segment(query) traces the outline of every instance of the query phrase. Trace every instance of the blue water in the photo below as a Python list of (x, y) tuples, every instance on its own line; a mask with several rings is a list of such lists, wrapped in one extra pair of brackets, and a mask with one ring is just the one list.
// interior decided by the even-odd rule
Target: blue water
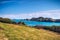
[(24, 22), (26, 25), (31, 26), (41, 25), (42, 26), (54, 26), (52, 25), (56, 26), (60, 26), (60, 23), (50, 22), (42, 22), (32, 21), (22, 20), (18, 19), (14, 19), (15, 22)]

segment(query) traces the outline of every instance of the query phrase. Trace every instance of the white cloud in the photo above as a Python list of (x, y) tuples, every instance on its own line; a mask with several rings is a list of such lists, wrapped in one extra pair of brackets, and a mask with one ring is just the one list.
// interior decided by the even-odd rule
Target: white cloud
[(27, 13), (15, 14), (10, 14), (0, 15), (2, 17), (14, 19), (22, 19), (27, 18), (38, 17), (42, 16), (43, 17), (48, 17), (56, 19), (60, 19), (60, 10), (51, 10), (47, 11), (43, 11), (32, 13)]

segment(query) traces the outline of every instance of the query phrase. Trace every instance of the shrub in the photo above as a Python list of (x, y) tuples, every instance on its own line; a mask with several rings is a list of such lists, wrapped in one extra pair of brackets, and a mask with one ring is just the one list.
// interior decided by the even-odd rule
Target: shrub
[(38, 29), (43, 29), (52, 31), (60, 33), (60, 26), (49, 26), (51, 27), (45, 26), (33, 26)]
[(15, 24), (17, 23), (8, 18), (4, 18), (0, 17), (0, 22), (6, 23), (10, 23)]
[(21, 24), (26, 25), (24, 22), (19, 22), (16, 24)]

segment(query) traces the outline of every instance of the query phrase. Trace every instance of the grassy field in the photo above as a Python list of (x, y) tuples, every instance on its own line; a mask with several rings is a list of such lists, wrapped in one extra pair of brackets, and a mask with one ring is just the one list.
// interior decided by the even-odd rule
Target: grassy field
[(60, 40), (60, 35), (58, 35), (58, 34), (47, 30), (41, 29), (39, 30), (34, 28), (28, 27), (24, 25), (16, 25), (12, 24), (0, 23), (0, 40)]

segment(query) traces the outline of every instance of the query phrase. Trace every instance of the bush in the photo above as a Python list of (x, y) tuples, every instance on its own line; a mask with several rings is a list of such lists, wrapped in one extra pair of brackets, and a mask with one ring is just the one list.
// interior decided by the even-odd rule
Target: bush
[(38, 29), (43, 29), (52, 31), (60, 33), (60, 26), (49, 26), (51, 27), (45, 26), (33, 26)]
[(4, 18), (0, 17), (0, 22), (6, 23), (10, 23), (15, 24), (17, 23), (8, 18)]
[(26, 25), (24, 22), (19, 22), (16, 24), (21, 24)]

